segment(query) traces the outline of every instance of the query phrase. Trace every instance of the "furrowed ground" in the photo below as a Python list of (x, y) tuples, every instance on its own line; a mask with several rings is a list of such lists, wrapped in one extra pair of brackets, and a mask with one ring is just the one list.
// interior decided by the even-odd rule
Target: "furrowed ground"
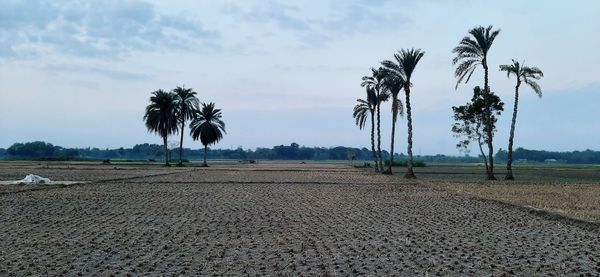
[[(0, 191), (0, 275), (162, 275), (351, 275), (427, 274), (432, 275), (545, 275), (600, 274), (600, 231), (595, 224), (585, 225), (548, 217), (496, 202), (479, 200), (469, 195), (432, 186), (432, 180), (407, 181), (395, 176), (378, 175), (341, 165), (287, 164), (217, 165), (210, 168), (165, 169), (158, 167), (97, 167), (50, 168), (42, 173), (54, 179), (89, 180), (93, 183), (50, 189), (20, 191), (15, 189)], [(2, 180), (12, 176), (22, 178), (19, 167), (1, 167)], [(40, 174), (37, 166), (22, 171)]]

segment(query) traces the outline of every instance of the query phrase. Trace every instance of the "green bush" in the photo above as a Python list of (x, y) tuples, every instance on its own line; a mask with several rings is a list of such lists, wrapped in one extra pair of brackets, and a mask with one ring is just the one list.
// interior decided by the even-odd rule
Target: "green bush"
[[(407, 167), (408, 165), (408, 161), (406, 160), (394, 160), (393, 162), (393, 166), (403, 167)], [(425, 167), (426, 165), (427, 164), (423, 161), (415, 160), (417, 161), (413, 161), (413, 167)], [(384, 162), (385, 166), (389, 166), (390, 161), (388, 160), (387, 160)]]

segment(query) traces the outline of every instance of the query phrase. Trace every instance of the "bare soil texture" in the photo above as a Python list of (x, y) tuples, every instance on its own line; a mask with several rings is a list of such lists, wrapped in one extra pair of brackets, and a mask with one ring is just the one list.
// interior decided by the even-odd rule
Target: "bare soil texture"
[(511, 182), (491, 182), (469, 183), (443, 182), (430, 182), (429, 185), (434, 188), (441, 188), (471, 195), (482, 198), (495, 200), (503, 202), (547, 211), (580, 220), (595, 222), (600, 224), (600, 184), (542, 184)]
[[(474, 199), (470, 196), (427, 186), (418, 181), (406, 181), (396, 176), (381, 176), (340, 165), (257, 165), (243, 166), (215, 166), (210, 168), (156, 169), (169, 175), (144, 177), (152, 174), (133, 174), (126, 180), (94, 182), (85, 185), (30, 191), (0, 193), (0, 275), (19, 276), (28, 275), (266, 275), (303, 276), (322, 275), (346, 276), (365, 275), (580, 275), (600, 275), (600, 230), (593, 225), (587, 227), (545, 217), (508, 205)], [(91, 179), (83, 169), (71, 179)], [(106, 171), (107, 175), (121, 176), (119, 169)], [(62, 178), (59, 174), (75, 174), (56, 171), (56, 178)], [(94, 180), (113, 180), (112, 176)]]
[[(120, 165), (114, 164), (102, 165), (98, 163), (85, 162), (81, 163), (65, 162), (2, 162), (0, 165), (0, 181), (7, 182), (20, 180), (29, 174), (35, 174), (52, 180), (61, 183), (79, 183), (117, 181), (150, 176), (164, 175), (191, 170), (190, 168), (167, 168), (160, 165)], [(45, 184), (37, 185), (6, 185), (2, 184), (0, 187), (0, 194), (13, 192), (34, 190), (65, 186), (64, 184), (52, 185)]]

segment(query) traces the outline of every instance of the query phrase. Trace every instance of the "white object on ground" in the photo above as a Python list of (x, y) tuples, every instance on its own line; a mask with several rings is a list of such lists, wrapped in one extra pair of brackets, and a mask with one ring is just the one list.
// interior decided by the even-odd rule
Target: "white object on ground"
[(17, 181), (14, 182), (14, 184), (51, 184), (52, 182), (50, 179), (42, 177), (37, 175), (32, 174), (28, 174), (24, 179)]

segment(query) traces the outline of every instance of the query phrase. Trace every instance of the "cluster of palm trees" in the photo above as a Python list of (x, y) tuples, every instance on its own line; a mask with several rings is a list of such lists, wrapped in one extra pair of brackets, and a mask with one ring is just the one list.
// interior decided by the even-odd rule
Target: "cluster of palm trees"
[(216, 109), (214, 103), (201, 103), (197, 97), (197, 93), (192, 88), (178, 87), (169, 92), (160, 89), (153, 92), (146, 107), (145, 114), (143, 118), (148, 131), (158, 134), (163, 140), (165, 151), (165, 165), (170, 167), (167, 142), (168, 136), (178, 133), (180, 134), (179, 155), (179, 161), (178, 166), (183, 166), (183, 141), (186, 122), (190, 120), (190, 134), (194, 140), (200, 140), (204, 147), (204, 161), (203, 166), (207, 166), (206, 158), (207, 146), (216, 143), (222, 139), (225, 132), (225, 124), (222, 120), (222, 114), (220, 109)]
[[(456, 55), (452, 63), (457, 66), (455, 70), (455, 76), (457, 79), (456, 89), (461, 82), (467, 83), (476, 69), (480, 64), (484, 71), (484, 82), (483, 93), (486, 100), (484, 121), (486, 134), (484, 143), (488, 145), (488, 161), (489, 167), (485, 167), (488, 180), (496, 180), (494, 173), (493, 126), (493, 116), (490, 108), (491, 104), (488, 100), (491, 93), (489, 82), (488, 54), (495, 39), (501, 30), (493, 30), (493, 26), (486, 27), (480, 26), (474, 28), (469, 31), (469, 36), (464, 37), (452, 51)], [(524, 83), (528, 85), (541, 97), (542, 93), (541, 88), (536, 81), (543, 77), (543, 73), (538, 67), (528, 67), (523, 65), (517, 61), (512, 60), (512, 64), (506, 65), (500, 65), (500, 70), (506, 72), (508, 77), (512, 75), (516, 76), (515, 96), (512, 120), (509, 139), (507, 169), (506, 180), (514, 180), (512, 169), (512, 158), (515, 126), (518, 108), (519, 92), (520, 85)]]
[[(395, 127), (398, 116), (402, 116), (404, 112), (403, 102), (399, 99), (399, 94), (403, 89), (405, 93), (405, 99), (408, 129), (408, 145), (407, 149), (408, 155), (406, 178), (416, 178), (413, 169), (412, 140), (412, 112), (410, 102), (411, 84), (411, 79), (418, 63), (423, 56), (425, 52), (418, 49), (403, 49), (394, 54), (394, 60), (383, 60), (380, 67), (371, 69), (371, 76), (363, 76), (361, 86), (366, 88), (366, 99), (357, 99), (358, 104), (354, 108), (353, 116), (360, 129), (364, 128), (369, 115), (371, 119), (371, 145), (376, 171), (381, 173), (392, 174), (392, 170), (394, 155)], [(392, 105), (392, 128), (390, 152), (391, 153), (387, 170), (385, 169), (381, 153), (381, 114), (380, 109), (382, 104), (391, 99)], [(377, 148), (375, 148), (375, 124), (377, 127)]]
[[(392, 164), (393, 166), (395, 126), (398, 115), (402, 116), (404, 111), (402, 103), (398, 97), (399, 91), (404, 90), (407, 119), (408, 143), (408, 167), (404, 178), (416, 178), (413, 169), (412, 140), (412, 118), (410, 98), (411, 88), (411, 77), (418, 63), (425, 53), (419, 49), (403, 49), (394, 55), (394, 61), (388, 60), (381, 62), (381, 66), (377, 69), (373, 68), (370, 76), (363, 76), (361, 86), (366, 87), (366, 98), (357, 100), (358, 104), (354, 108), (353, 116), (360, 129), (364, 128), (369, 115), (371, 119), (371, 147), (377, 172), (392, 174)], [(488, 147), (488, 151), (486, 172), (488, 180), (495, 180), (494, 172), (493, 125), (493, 115), (491, 111), (489, 97), (492, 93), (489, 84), (488, 54), (495, 39), (501, 31), (488, 27), (479, 26), (469, 30), (469, 36), (465, 36), (452, 51), (456, 55), (452, 61), (456, 67), (454, 75), (457, 79), (456, 90), (461, 82), (467, 83), (474, 72), (479, 66), (483, 67), (484, 73), (483, 99), (485, 99), (484, 118), (485, 143)], [(515, 128), (518, 106), (520, 84), (524, 83), (531, 87), (538, 96), (542, 95), (541, 88), (536, 81), (543, 77), (543, 73), (539, 68), (526, 66), (513, 59), (512, 64), (500, 65), (500, 70), (506, 72), (508, 77), (514, 75), (516, 79), (514, 107), (510, 132), (508, 151), (507, 174), (505, 179), (514, 180), (512, 169), (512, 158)], [(381, 154), (380, 106), (391, 98), (392, 102), (392, 126), (390, 159), (387, 170), (384, 170)], [(377, 149), (374, 143), (377, 136)], [(375, 126), (377, 126), (377, 132), (375, 135)]]

